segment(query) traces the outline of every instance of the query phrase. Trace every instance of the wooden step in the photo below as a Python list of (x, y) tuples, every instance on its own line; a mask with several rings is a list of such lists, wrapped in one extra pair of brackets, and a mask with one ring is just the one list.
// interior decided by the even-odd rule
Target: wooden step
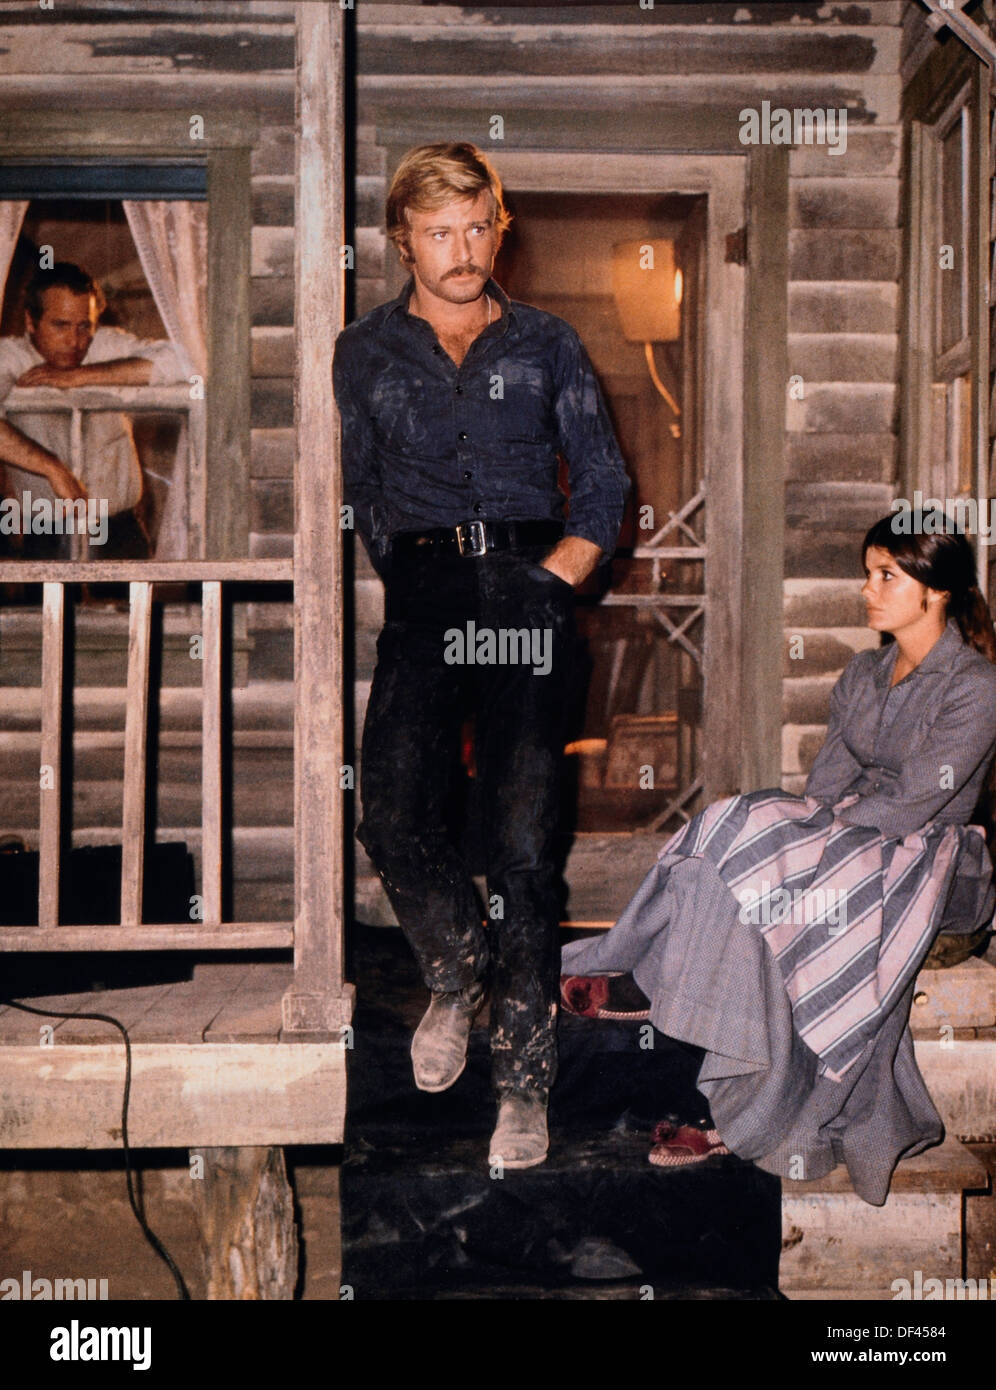
[(855, 1194), (843, 1165), (824, 1178), (807, 1182), (783, 1180), (783, 1234), (779, 1289), (789, 1297), (885, 1299), (895, 1298), (894, 1280), (912, 1280), (917, 1269), (926, 1277), (962, 1278), (962, 1194), (988, 1190), (990, 1178), (984, 1165), (958, 1140), (949, 1136), (943, 1144), (899, 1163), (893, 1177), (889, 1197), (883, 1207), (872, 1207)]

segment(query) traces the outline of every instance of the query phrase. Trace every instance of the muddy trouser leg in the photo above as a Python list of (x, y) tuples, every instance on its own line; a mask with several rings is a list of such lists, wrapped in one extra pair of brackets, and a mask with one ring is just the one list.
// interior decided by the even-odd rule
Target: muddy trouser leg
[[(427, 570), (404, 599), (388, 596), (388, 620), (378, 640), (378, 656), (364, 728), (361, 756), (361, 793), (363, 820), (356, 831), (381, 878), (399, 922), (413, 950), (427, 986), (435, 992), (459, 990), (485, 974), (489, 954), (469, 868), (450, 837), (445, 821), (447, 799), (458, 752), (466, 668), (444, 663), (443, 625), (417, 621), (422, 616), (448, 611), (433, 602), (433, 589), (446, 584), (442, 565), (438, 575)], [(458, 574), (455, 588), (467, 582)]]
[(489, 666), (478, 673), (477, 759), (486, 858), (489, 914), (488, 929), (492, 960), (491, 1041), (493, 1083), (496, 1091), (547, 1091), (555, 1079), (557, 1059), (556, 1027), (559, 980), (559, 877), (555, 849), (560, 807), (560, 778), (570, 662), (573, 649), (573, 592), (564, 582), (515, 556), (490, 567), (488, 593), (481, 607), (491, 625), (529, 634), (531, 662)]

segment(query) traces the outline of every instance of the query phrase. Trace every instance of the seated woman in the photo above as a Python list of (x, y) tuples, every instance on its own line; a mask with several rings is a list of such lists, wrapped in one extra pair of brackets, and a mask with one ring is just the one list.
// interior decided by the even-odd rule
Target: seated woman
[(705, 1049), (698, 1085), (708, 1099), (721, 1146), (773, 1173), (799, 1179), (819, 1178), (844, 1161), (856, 1192), (871, 1204), (884, 1204), (895, 1163), (940, 1141), (943, 1127), (916, 1065), (908, 1022), (916, 975), (938, 931), (973, 932), (993, 919), (992, 865), (981, 828), (969, 824), (996, 751), (996, 638), (965, 537), (931, 530), (951, 523), (937, 512), (912, 517), (913, 534), (897, 534), (890, 515), (872, 527), (862, 543), (868, 625), (895, 641), (853, 656), (832, 691), (828, 733), (801, 797), (769, 789), (721, 800), (701, 812), (670, 840), (618, 923), (600, 939), (571, 943), (563, 951), (563, 969), (570, 977), (629, 971), (650, 1002), (650, 1019), (661, 1032)]

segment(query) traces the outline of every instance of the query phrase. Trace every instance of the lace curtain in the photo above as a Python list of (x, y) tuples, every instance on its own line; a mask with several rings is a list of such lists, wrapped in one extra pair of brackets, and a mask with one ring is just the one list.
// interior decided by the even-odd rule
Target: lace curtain
[[(125, 200), (123, 206), (145, 275), (167, 332), (183, 363), (187, 375), (207, 376), (207, 204), (202, 202)], [(187, 559), (187, 431), (182, 431), (159, 527), (155, 556), (160, 559)], [(193, 410), (188, 428), (191, 450), (200, 453), (203, 468), (203, 411)]]
[(0, 204), (0, 286), (5, 287), (12, 259), (28, 205), (28, 201), (2, 200)]

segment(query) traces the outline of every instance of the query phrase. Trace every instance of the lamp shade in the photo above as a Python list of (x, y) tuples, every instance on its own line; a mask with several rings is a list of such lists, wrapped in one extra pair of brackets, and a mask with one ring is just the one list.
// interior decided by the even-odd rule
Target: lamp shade
[(681, 271), (677, 268), (674, 242), (666, 239), (643, 239), (613, 244), (612, 284), (624, 336), (628, 341), (641, 343), (675, 341), (680, 337), (682, 282)]

